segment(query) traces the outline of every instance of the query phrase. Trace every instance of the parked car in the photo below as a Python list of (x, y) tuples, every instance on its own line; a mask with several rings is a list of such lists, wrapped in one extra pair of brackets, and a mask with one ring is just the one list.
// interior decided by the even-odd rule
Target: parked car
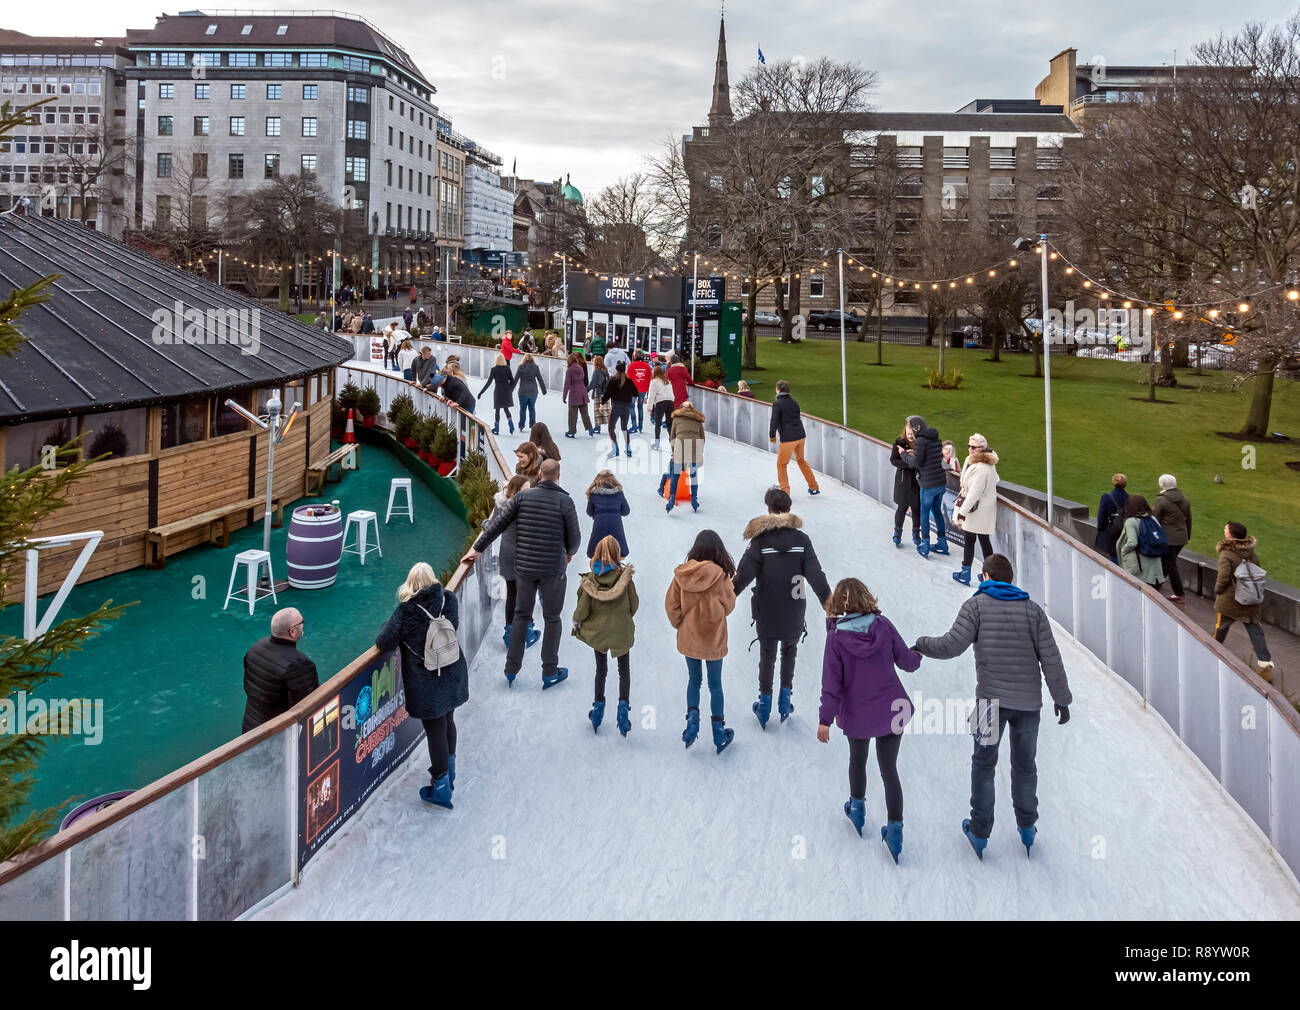
[[(841, 321), (841, 312), (837, 309), (809, 313), (808, 324), (820, 331), (839, 328)], [(856, 333), (861, 329), (862, 319), (854, 310), (843, 314), (844, 326), (847, 332)]]

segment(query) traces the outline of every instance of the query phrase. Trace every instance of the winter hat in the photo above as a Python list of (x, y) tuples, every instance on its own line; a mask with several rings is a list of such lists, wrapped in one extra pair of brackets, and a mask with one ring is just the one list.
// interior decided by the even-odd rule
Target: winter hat
[(987, 450), (988, 446), (986, 438), (980, 434), (976, 433), (971, 435), (968, 441), (968, 446), (977, 447), (983, 450)]
[(907, 418), (908, 427), (914, 432), (918, 432), (922, 430), (927, 426), (924, 418), (918, 415), (912, 415)]

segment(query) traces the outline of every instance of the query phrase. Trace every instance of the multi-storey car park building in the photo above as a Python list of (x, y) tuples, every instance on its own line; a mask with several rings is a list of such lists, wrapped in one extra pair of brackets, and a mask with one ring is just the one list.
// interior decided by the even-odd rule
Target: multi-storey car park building
[(125, 72), (129, 58), (124, 38), (35, 37), (11, 30), (0, 30), (0, 103), (7, 103), (15, 110), (33, 105), (28, 122), (0, 140), (0, 212), (26, 198), (31, 213), (82, 221), (88, 226), (120, 238), (127, 221), (126, 194), (130, 162), (124, 142), (123, 124), (126, 114)]

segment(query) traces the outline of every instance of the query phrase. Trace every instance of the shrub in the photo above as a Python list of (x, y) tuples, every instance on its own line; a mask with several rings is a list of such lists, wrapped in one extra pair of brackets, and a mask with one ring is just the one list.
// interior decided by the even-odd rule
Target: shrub
[(399, 442), (404, 442), (407, 438), (414, 437), (415, 426), (420, 420), (413, 410), (401, 412), (395, 415), (390, 410), (389, 419), (395, 436)]
[(337, 403), (345, 410), (356, 408), (362, 391), (354, 382), (348, 381), (342, 388), (337, 395)]
[(396, 427), (398, 419), (404, 415), (414, 416), (416, 412), (412, 397), (407, 393), (401, 393), (394, 398), (387, 412), (388, 422)]
[(458, 447), (458, 436), (452, 429), (439, 421), (438, 423), (440, 428), (434, 439), (430, 450), (437, 459), (448, 462), (456, 459)]
[(368, 387), (360, 392), (357, 402), (357, 407), (364, 418), (376, 417), (380, 411), (381, 405), (380, 397), (375, 389)]
[(711, 380), (718, 384), (725, 378), (725, 369), (716, 358), (701, 359), (697, 359), (694, 377), (694, 381), (701, 384)]
[(956, 390), (961, 387), (964, 377), (964, 372), (954, 369), (942, 374), (935, 368), (927, 368), (927, 385), (929, 389)]
[(428, 415), (420, 418), (413, 430), (413, 436), (417, 439), (420, 449), (426, 452), (431, 451), (439, 430), (443, 426), (441, 421), (432, 415)]

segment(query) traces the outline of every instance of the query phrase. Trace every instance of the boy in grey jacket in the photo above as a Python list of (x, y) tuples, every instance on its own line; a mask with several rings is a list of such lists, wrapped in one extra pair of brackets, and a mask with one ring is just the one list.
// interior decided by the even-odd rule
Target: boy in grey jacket
[(1010, 730), (1012, 800), (1021, 839), (1028, 853), (1036, 834), (1035, 823), (1038, 817), (1036, 750), (1042, 700), (1042, 679), (1046, 680), (1060, 725), (1067, 722), (1072, 699), (1063, 664), (1046, 613), (1012, 582), (1014, 572), (1009, 559), (997, 553), (984, 559), (979, 590), (962, 605), (951, 629), (941, 637), (920, 637), (912, 648), (928, 658), (944, 659), (956, 657), (974, 645), (977, 678), (976, 713), (978, 718), (972, 762), (971, 815), (961, 827), (981, 860), (993, 825), (995, 792), (994, 779), (1000, 739), (1009, 724)]

